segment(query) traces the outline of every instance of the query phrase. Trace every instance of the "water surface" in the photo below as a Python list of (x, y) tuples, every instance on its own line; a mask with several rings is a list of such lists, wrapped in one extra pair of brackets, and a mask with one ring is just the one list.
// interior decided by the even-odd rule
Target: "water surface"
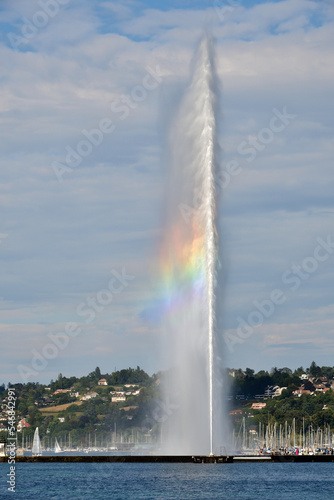
[(296, 498), (308, 500), (317, 499), (325, 500), (334, 498), (334, 463), (268, 463), (254, 464), (250, 463), (240, 464), (185, 464), (103, 463), (18, 463), (16, 467), (16, 494), (7, 492), (6, 475), (9, 471), (9, 464), (0, 464), (0, 498), (13, 498), (21, 500), (51, 499), (138, 500), (178, 500), (241, 499), (254, 500), (259, 498), (272, 500)]

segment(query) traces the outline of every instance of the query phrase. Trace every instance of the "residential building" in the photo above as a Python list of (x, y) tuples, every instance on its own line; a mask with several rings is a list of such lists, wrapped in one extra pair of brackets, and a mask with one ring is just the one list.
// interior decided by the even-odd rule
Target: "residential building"
[(272, 397), (277, 397), (281, 396), (282, 392), (282, 391), (287, 389), (287, 387), (284, 387), (274, 386), (273, 390), (275, 391), (272, 393)]
[(242, 415), (242, 413), (243, 413), (241, 409), (235, 409), (237, 410), (233, 410), (229, 412), (229, 415)]
[(92, 391), (90, 392), (89, 392), (85, 394), (81, 397), (81, 400), (84, 401), (89, 400), (98, 396), (98, 393), (97, 393), (93, 391)]
[(70, 388), (68, 389), (57, 389), (56, 392), (55, 390), (53, 394), (55, 395), (56, 394), (64, 394), (70, 392), (71, 392), (72, 389)]
[(120, 395), (116, 395), (118, 396), (112, 396), (111, 402), (113, 403), (124, 402), (126, 401), (126, 396)]
[(258, 402), (260, 403), (253, 403), (251, 408), (253, 408), (251, 409), (261, 410), (266, 407), (266, 403), (262, 403)]
[(17, 431), (20, 432), (25, 428), (29, 428), (30, 426), (30, 425), (25, 418), (24, 418), (20, 420), (17, 425)]

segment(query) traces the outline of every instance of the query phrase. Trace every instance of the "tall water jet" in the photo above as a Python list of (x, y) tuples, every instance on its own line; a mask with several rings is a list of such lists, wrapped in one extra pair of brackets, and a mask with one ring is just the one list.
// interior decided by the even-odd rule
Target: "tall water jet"
[(173, 366), (165, 383), (165, 392), (167, 396), (166, 416), (162, 436), (163, 448), (167, 453), (212, 454), (221, 446), (221, 396), (216, 333), (216, 283), (218, 244), (216, 224), (217, 205), (215, 185), (217, 143), (216, 136), (217, 81), (212, 40), (205, 35), (199, 45), (192, 64), (191, 79), (172, 124), (169, 142), (169, 162), (170, 179), (168, 187), (166, 214), (166, 224), (161, 252), (166, 298), (163, 324), (165, 335), (164, 352), (169, 365)]

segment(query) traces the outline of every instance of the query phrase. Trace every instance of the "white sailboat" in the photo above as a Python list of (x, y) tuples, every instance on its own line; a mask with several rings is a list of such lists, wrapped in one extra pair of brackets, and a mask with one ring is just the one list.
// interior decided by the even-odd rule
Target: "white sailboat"
[(62, 453), (63, 451), (60, 446), (57, 440), (57, 438), (55, 438), (55, 453)]
[(37, 426), (34, 435), (32, 450), (32, 455), (35, 456), (41, 456), (42, 454), (42, 450), (41, 443), (39, 435), (39, 430)]

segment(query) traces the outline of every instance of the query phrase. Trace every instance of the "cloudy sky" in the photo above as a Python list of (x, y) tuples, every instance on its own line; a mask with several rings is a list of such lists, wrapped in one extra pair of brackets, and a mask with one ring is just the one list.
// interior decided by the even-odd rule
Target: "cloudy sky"
[(167, 167), (164, 161), (165, 139), (174, 110), (188, 80), (191, 59), (203, 29), (210, 29), (216, 41), (217, 66), (222, 85), (222, 111), (219, 142), (223, 150), (220, 166), (220, 203), (219, 232), (222, 250), (224, 296), (218, 305), (222, 317), (217, 334), (225, 340), (228, 366), (259, 369), (307, 366), (314, 360), (320, 365), (333, 365), (334, 355), (334, 203), (333, 142), (334, 6), (332, 1), (285, 0), (276, 2), (236, 1), (188, 1), (30, 0), (1, 1), (1, 182), (0, 256), (1, 260), (0, 321), (0, 383), (36, 380), (47, 383), (59, 374), (81, 376), (100, 366), (102, 372), (139, 365), (151, 374), (163, 367), (159, 355), (159, 324), (146, 321), (144, 313), (157, 292), (155, 256), (162, 229), (164, 189)]

